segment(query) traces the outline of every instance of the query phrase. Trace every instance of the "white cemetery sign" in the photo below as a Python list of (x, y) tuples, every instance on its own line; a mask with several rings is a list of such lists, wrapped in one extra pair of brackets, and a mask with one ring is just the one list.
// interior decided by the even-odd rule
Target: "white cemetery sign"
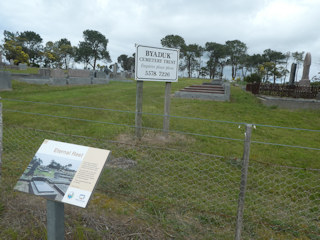
[(136, 45), (135, 79), (139, 81), (149, 81), (172, 82), (177, 82), (178, 80), (179, 49), (165, 48), (150, 47), (148, 46)]

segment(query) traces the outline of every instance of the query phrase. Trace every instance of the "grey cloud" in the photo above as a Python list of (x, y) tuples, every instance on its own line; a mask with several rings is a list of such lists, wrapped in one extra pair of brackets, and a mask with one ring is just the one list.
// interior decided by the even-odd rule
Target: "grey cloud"
[[(97, 30), (104, 34), (109, 40), (108, 48), (114, 62), (121, 53), (131, 55), (134, 51), (134, 44), (139, 43), (160, 46), (160, 39), (169, 34), (177, 34), (183, 37), (187, 43), (197, 43), (203, 45), (209, 41), (223, 43), (228, 40), (239, 39), (247, 44), (250, 52), (261, 52), (265, 49), (269, 48), (284, 52), (289, 51), (310, 51), (315, 59), (320, 59), (319, 46), (320, 32), (318, 31), (320, 2), (311, 0), (229, 0), (225, 1), (217, 0), (201, 0), (197, 1), (183, 0), (159, 0), (155, 1), (139, 0), (120, 0), (116, 1), (106, 0), (31, 0), (27, 1), (21, 0), (14, 0), (10, 1), (0, 1), (0, 33), (5, 30), (14, 31), (32, 30), (40, 34), (45, 41), (56, 41), (66, 36), (76, 46), (82, 39), (82, 32), (87, 29)], [(287, 6), (292, 8), (281, 9), (270, 8), (274, 6)]]

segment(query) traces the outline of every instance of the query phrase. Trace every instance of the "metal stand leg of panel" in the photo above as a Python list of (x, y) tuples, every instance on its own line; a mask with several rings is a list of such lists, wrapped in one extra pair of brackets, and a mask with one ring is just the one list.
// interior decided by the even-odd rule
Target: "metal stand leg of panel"
[(47, 239), (50, 240), (64, 240), (64, 203), (47, 200)]

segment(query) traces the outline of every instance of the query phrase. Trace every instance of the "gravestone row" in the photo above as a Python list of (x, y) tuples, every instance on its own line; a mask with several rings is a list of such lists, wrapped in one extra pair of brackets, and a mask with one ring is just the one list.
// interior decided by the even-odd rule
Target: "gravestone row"
[(32, 74), (25, 76), (14, 75), (13, 78), (17, 77), (21, 81), (34, 84), (62, 85), (80, 85), (101, 84), (108, 84), (109, 80), (104, 72), (100, 72), (96, 71), (96, 72), (88, 70), (70, 69), (66, 70), (62, 69), (53, 69), (41, 68), (39, 70), (39, 74)]

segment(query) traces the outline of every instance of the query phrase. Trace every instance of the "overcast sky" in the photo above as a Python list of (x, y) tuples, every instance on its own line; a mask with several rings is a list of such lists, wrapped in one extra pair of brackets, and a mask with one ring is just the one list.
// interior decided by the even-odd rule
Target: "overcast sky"
[[(187, 44), (197, 43), (203, 46), (207, 42), (225, 43), (225, 41), (237, 39), (247, 44), (249, 54), (260, 53), (269, 48), (283, 52), (305, 51), (311, 53), (312, 59), (311, 71), (310, 75), (320, 71), (320, 0), (188, 0), (80, 0), (1, 0), (0, 5), (0, 34), (5, 30), (16, 32), (33, 31), (39, 34), (43, 38), (44, 44), (48, 41), (55, 41), (65, 38), (69, 39), (73, 45), (78, 45), (79, 41), (83, 41), (82, 34), (85, 29), (96, 30), (104, 34), (109, 41), (108, 47), (113, 63), (121, 53), (130, 55), (135, 52), (134, 43), (161, 47), (160, 40), (167, 35), (172, 34), (179, 35), (184, 38)], [(4, 35), (0, 35), (2, 40)]]

